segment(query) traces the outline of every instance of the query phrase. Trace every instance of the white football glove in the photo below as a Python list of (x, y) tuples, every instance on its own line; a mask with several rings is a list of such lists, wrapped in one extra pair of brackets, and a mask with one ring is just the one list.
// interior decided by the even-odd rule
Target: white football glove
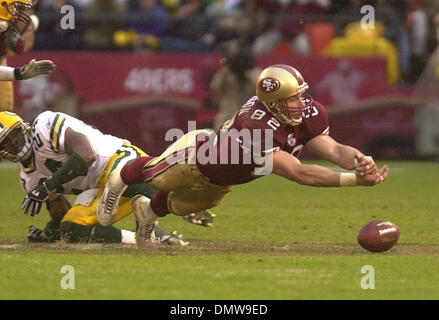
[(182, 217), (187, 222), (207, 227), (211, 227), (213, 224), (213, 220), (216, 215), (212, 212), (209, 210), (206, 210), (195, 213), (191, 213)]
[(45, 60), (37, 61), (33, 58), (30, 62), (19, 68), (18, 69), (18, 73), (16, 76), (17, 80), (27, 79), (40, 75), (45, 74), (49, 74), (55, 70), (56, 66), (53, 62), (49, 60)]

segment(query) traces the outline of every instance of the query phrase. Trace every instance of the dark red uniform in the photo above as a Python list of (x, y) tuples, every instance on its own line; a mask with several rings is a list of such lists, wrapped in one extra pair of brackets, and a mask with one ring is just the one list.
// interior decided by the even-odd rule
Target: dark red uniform
[[(292, 154), (297, 157), (305, 144), (317, 135), (329, 133), (328, 120), (325, 108), (315, 100), (306, 107), (303, 116), (303, 122), (296, 126), (284, 125), (269, 111), (265, 107), (255, 96), (245, 103), (230, 121), (223, 126), (229, 133), (233, 131), (244, 134), (232, 135), (221, 134), (221, 130), (213, 134), (209, 138), (197, 143), (197, 165), (200, 171), (213, 183), (219, 185), (233, 185), (246, 183), (259, 177), (262, 175), (255, 175), (255, 168), (262, 167), (262, 156), (278, 150), (282, 150)], [(251, 140), (247, 139), (250, 132)], [(235, 153), (231, 151), (234, 147)], [(237, 143), (239, 148), (235, 147)]]

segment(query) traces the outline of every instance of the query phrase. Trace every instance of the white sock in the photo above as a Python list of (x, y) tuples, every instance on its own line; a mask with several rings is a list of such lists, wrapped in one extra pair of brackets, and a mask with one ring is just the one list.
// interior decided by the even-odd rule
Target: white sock
[(121, 243), (128, 244), (136, 244), (135, 234), (136, 233), (131, 231), (125, 230), (121, 230), (121, 234), (122, 238)]

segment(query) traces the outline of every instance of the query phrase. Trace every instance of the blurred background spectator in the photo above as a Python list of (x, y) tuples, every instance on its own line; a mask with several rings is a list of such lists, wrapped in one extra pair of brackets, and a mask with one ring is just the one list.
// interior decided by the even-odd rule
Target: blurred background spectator
[(210, 88), (218, 105), (218, 111), (213, 126), (215, 130), (219, 129), (227, 120), (231, 119), (237, 110), (251, 97), (255, 94), (256, 81), (261, 70), (254, 65), (254, 59), (249, 47), (236, 45), (238, 46), (230, 49), (224, 60), (224, 66), (214, 75), (210, 84)]
[(85, 49), (96, 50), (107, 50), (116, 49), (113, 42), (113, 34), (124, 27), (123, 20), (127, 10), (125, 3), (120, 3), (115, 0), (95, 0), (85, 6), (84, 11), (85, 22), (84, 27), (84, 45)]
[(282, 36), (285, 42), (286, 40), (293, 53), (300, 55), (307, 55), (312, 53), (311, 41), (307, 32), (305, 21), (299, 17), (302, 16), (310, 16), (314, 20), (319, 15), (325, 15), (330, 5), (330, 0), (299, 0), (293, 3), (295, 4), (289, 10), (289, 16), (281, 25)]
[(411, 82), (414, 82), (420, 75), (424, 69), (428, 56), (429, 23), (427, 13), (423, 4), (423, 0), (408, 0), (408, 12), (406, 24), (409, 31), (411, 52), (410, 59), (411, 69)]
[(209, 17), (205, 14), (206, 4), (204, 0), (187, 0), (178, 10), (175, 15), (172, 16), (170, 25), (167, 36), (162, 39), (161, 46), (161, 50), (165, 52), (206, 52), (211, 50), (216, 40), (214, 26)]
[(118, 30), (114, 35), (114, 41), (117, 46), (121, 48), (129, 48), (136, 51), (145, 50), (157, 50), (160, 45), (161, 38), (166, 35), (168, 28), (168, 20), (166, 8), (162, 6), (159, 0), (135, 0), (132, 4), (127, 16), (126, 25), (126, 30)]

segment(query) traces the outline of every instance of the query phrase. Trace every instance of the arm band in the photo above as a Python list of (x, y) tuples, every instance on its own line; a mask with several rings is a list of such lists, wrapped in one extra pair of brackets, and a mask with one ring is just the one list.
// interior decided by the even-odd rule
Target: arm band
[(340, 174), (340, 186), (344, 187), (347, 186), (355, 186), (357, 185), (357, 181), (355, 173), (344, 173), (344, 172)]
[(48, 190), (52, 191), (59, 187), (63, 184), (68, 182), (79, 176), (85, 176), (88, 170), (88, 166), (82, 157), (76, 153), (72, 153), (69, 157), (53, 175), (50, 179), (46, 180), (45, 185)]
[(14, 74), (15, 80), (22, 80), (22, 77), (21, 72), (19, 67), (15, 68), (14, 69)]

